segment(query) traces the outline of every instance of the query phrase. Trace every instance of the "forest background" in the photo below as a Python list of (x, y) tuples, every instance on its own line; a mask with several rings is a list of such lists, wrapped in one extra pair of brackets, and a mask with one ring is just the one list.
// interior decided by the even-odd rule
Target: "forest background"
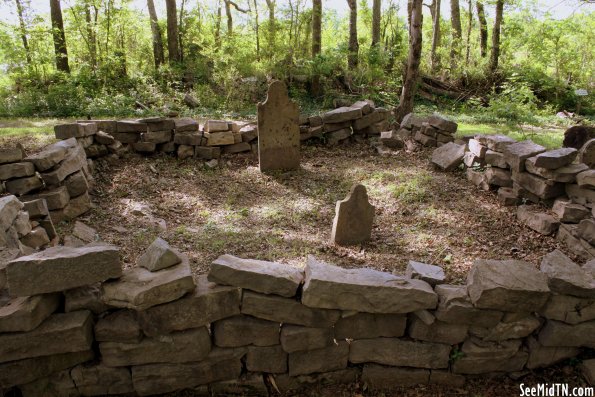
[[(409, 19), (414, 0), (323, 0), (0, 0), (0, 117), (116, 117), (176, 112), (186, 115), (226, 115), (234, 118), (254, 115), (256, 102), (265, 98), (267, 82), (274, 78), (286, 81), (291, 94), (306, 112), (364, 98), (372, 99), (380, 106), (392, 107), (398, 105), (410, 48)], [(595, 78), (595, 4), (586, 0), (550, 0), (543, 4), (532, 0), (434, 0), (423, 4), (422, 44), (420, 75), (416, 82), (416, 111), (458, 112), (481, 122), (526, 123), (561, 122), (555, 115), (559, 111), (577, 112), (591, 119), (595, 116)]]

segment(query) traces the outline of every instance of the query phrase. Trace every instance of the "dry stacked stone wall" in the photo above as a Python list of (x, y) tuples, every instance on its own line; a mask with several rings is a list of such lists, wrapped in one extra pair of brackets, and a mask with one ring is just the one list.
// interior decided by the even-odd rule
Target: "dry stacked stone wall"
[[(595, 348), (595, 261), (579, 266), (558, 250), (544, 256), (539, 270), (524, 261), (476, 260), (465, 285), (444, 284), (444, 272), (439, 267), (411, 261), (405, 275), (400, 276), (365, 268), (345, 269), (308, 257), (304, 268), (225, 255), (213, 260), (209, 273), (192, 277), (187, 257), (159, 238), (150, 245), (133, 267), (123, 270), (117, 247), (97, 241), (76, 247), (60, 246), (10, 260), (1, 271), (0, 340), (0, 391), (17, 387), (25, 396), (87, 396), (132, 393), (150, 395), (190, 389), (207, 394), (254, 393), (262, 395), (299, 389), (314, 383), (350, 383), (358, 381), (372, 389), (388, 389), (399, 386), (434, 384), (461, 387), (469, 376), (512, 373), (544, 367), (580, 355), (583, 348)], [(584, 362), (586, 375), (593, 374), (595, 359)]]

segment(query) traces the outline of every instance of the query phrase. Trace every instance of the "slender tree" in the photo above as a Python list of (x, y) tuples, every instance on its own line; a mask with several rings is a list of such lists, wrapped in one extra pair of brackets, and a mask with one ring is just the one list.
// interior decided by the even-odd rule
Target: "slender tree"
[(356, 69), (358, 65), (358, 58), (359, 46), (357, 32), (357, 0), (347, 0), (348, 5), (350, 10), (349, 21), (349, 35), (348, 58), (348, 68), (350, 71)]
[(452, 37), (450, 57), (451, 57), (451, 69), (454, 71), (458, 62), (458, 58), (460, 54), (461, 41), (462, 35), (462, 31), (460, 15), (460, 11), (459, 0), (450, 0), (451, 16)]
[(432, 72), (435, 72), (437, 70), (439, 62), (437, 51), (437, 49), (440, 45), (441, 38), (440, 25), (440, 10), (441, 0), (434, 0), (432, 9), (433, 19), (432, 23), (433, 27), (432, 32), (432, 37), (430, 57), (431, 67)]
[[(98, 14), (98, 11), (94, 4), (88, 0), (86, 0), (84, 5), (85, 9), (85, 17), (87, 33), (87, 41), (90, 55), (91, 65), (94, 71), (97, 67), (97, 39), (96, 30)], [(93, 10), (93, 17), (91, 11), (91, 10)]]
[(20, 0), (15, 0), (17, 12), (19, 23), (21, 38), (25, 52), (26, 60), (28, 65), (31, 65), (31, 54), (28, 42), (26, 25), (24, 18), (24, 10), (23, 5)]
[(153, 0), (147, 0), (147, 3), (149, 12), (151, 28), (152, 36), (153, 51), (155, 67), (156, 69), (163, 64), (165, 59), (164, 55), (164, 51), (162, 35), (161, 29), (158, 23), (158, 19)]
[(227, 20), (227, 35), (229, 36), (233, 35), (233, 16), (231, 10), (232, 5), (236, 10), (243, 13), (247, 13), (248, 11), (238, 6), (234, 1), (230, 0), (224, 0)]
[(276, 4), (276, 0), (266, 0), (267, 5), (269, 13), (268, 24), (268, 51), (272, 53), (276, 40), (276, 19), (275, 14)]
[(484, 7), (482, 2), (476, 1), (476, 6), (478, 17), (480, 32), (480, 45), (481, 57), (484, 58), (487, 56), (487, 51), (488, 31), (487, 24)]
[(56, 66), (57, 70), (67, 73), (70, 73), (67, 48), (63, 23), (62, 11), (61, 9), (60, 0), (50, 0), (50, 9), (52, 25), (52, 30), (55, 53)]
[(177, 11), (176, 0), (166, 0), (167, 26), (167, 36), (169, 59), (170, 64), (179, 63), (181, 59), (179, 44), (179, 36), (177, 16)]
[(492, 45), (490, 61), (490, 71), (495, 72), (498, 67), (500, 52), (500, 33), (503, 15), (504, 0), (497, 0), (496, 5), (494, 24), (492, 35)]
[(381, 0), (373, 0), (372, 26), (372, 44), (371, 42), (372, 47), (376, 46), (380, 43), (381, 21)]
[(256, 45), (256, 52), (257, 60), (260, 60), (260, 47), (259, 26), (259, 13), (258, 9), (257, 0), (253, 0), (254, 9), (255, 21), (254, 27), (255, 31)]
[(413, 108), (414, 97), (418, 79), (422, 48), (422, 26), (423, 22), (422, 7), (422, 0), (409, 0), (411, 13), (409, 35), (409, 51), (406, 72), (399, 103), (395, 110), (395, 117), (397, 122), (401, 122), (405, 115), (412, 112)]
[[(312, 19), (311, 23), (312, 25), (312, 56), (314, 58), (318, 56), (321, 52), (322, 44), (321, 36), (322, 28), (322, 0), (312, 0)], [(312, 85), (311, 89), (314, 96), (319, 96), (321, 92), (320, 81), (320, 74), (316, 71), (312, 78)]]
[(470, 42), (471, 38), (471, 34), (473, 23), (473, 11), (472, 0), (468, 0), (468, 23), (466, 35), (466, 48), (465, 63), (468, 64), (470, 59), (470, 50), (471, 44)]

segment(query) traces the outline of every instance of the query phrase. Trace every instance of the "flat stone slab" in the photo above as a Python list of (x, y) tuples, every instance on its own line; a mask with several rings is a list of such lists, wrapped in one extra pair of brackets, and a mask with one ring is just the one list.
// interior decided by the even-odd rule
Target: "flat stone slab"
[(279, 344), (274, 346), (268, 346), (264, 347), (256, 346), (249, 346), (246, 358), (246, 366), (249, 372), (262, 372), (271, 374), (278, 373), (287, 373), (287, 367), (288, 355)]
[(580, 298), (572, 296), (552, 294), (546, 305), (541, 309), (540, 314), (545, 318), (564, 322), (573, 325), (587, 321), (595, 320), (595, 300), (586, 298)]
[(498, 342), (511, 339), (520, 339), (528, 336), (536, 330), (542, 323), (539, 318), (532, 314), (527, 315), (526, 313), (506, 313), (503, 318), (502, 321), (495, 326), (487, 328), (475, 326), (471, 326), (468, 334), (479, 337), (485, 341), (494, 341)]
[(148, 364), (155, 363), (178, 363), (204, 360), (208, 355), (211, 349), (211, 342), (207, 327), (202, 327), (170, 334), (166, 337), (154, 338), (146, 338), (138, 343), (102, 342), (98, 346), (102, 357), (102, 363), (109, 367), (117, 367)]
[(236, 316), (217, 321), (212, 325), (212, 329), (214, 344), (220, 347), (239, 347), (251, 345), (258, 346), (271, 346), (279, 344), (280, 324), (275, 322), (255, 318), (250, 316), (241, 315)]
[(487, 146), (488, 149), (495, 152), (504, 152), (507, 146), (508, 146), (517, 142), (513, 139), (505, 135), (478, 135), (474, 138), (479, 141), (482, 145)]
[(577, 176), (576, 179), (579, 186), (579, 187), (584, 188), (595, 189), (595, 170), (591, 169), (580, 172)]
[(18, 163), (13, 163), (2, 165), (0, 165), (0, 180), (6, 180), (14, 178), (27, 177), (35, 174), (35, 168), (32, 163), (24, 162), (20, 162)]
[(118, 247), (109, 245), (96, 245), (76, 248), (68, 247), (53, 247), (37, 253), (12, 260), (7, 267), (7, 279), (11, 296), (27, 296), (62, 291), (95, 283), (119, 277), (122, 273)]
[(21, 297), (13, 298), (3, 305), (0, 304), (0, 332), (27, 332), (33, 330), (55, 311), (56, 311), (60, 303), (60, 298), (58, 294), (46, 294), (27, 297)]
[(197, 285), (193, 292), (182, 298), (172, 302), (152, 307), (138, 313), (139, 321), (144, 333), (149, 336), (161, 335), (176, 331), (204, 326), (216, 321), (239, 314), (240, 314), (241, 294), (241, 288), (218, 285), (207, 280), (206, 275), (198, 276)]
[(3, 164), (17, 162), (22, 160), (24, 155), (23, 150), (21, 146), (17, 146), (13, 148), (0, 148), (0, 164)]
[(208, 277), (209, 281), (215, 282), (219, 284), (230, 285), (255, 291), (268, 294), (274, 294), (287, 297), (291, 297), (295, 295), (299, 286), (303, 280), (303, 272), (300, 270), (291, 266), (278, 263), (249, 259), (244, 259), (229, 255), (223, 255), (212, 262)]
[(565, 186), (564, 184), (548, 180), (527, 172), (521, 172), (512, 174), (512, 180), (527, 190), (541, 199), (550, 199), (555, 198), (564, 194)]
[(547, 275), (549, 288), (553, 292), (564, 295), (570, 295), (585, 298), (590, 298), (595, 299), (595, 282), (594, 278), (559, 250), (557, 249), (543, 257), (541, 263), (540, 270)]
[(520, 345), (520, 340), (515, 340), (500, 342), (486, 342), (476, 338), (471, 338), (466, 341), (461, 348), (462, 357), (454, 361), (452, 371), (461, 374), (481, 374), (495, 372), (510, 372), (521, 371), (524, 367), (528, 359), (528, 353), (523, 351), (519, 351)]
[(137, 313), (131, 310), (118, 310), (98, 319), (95, 328), (95, 340), (99, 342), (111, 342), (134, 343), (140, 342), (143, 336), (137, 318)]
[(396, 367), (389, 367), (373, 364), (366, 364), (363, 369), (361, 381), (371, 390), (389, 390), (394, 388), (424, 384), (429, 384), (430, 380), (430, 371), (423, 369), (402, 368)]
[(25, 158), (25, 161), (31, 162), (40, 173), (48, 170), (59, 164), (65, 158), (69, 148), (75, 147), (77, 143), (75, 138), (70, 138), (70, 139), (52, 144), (46, 147), (40, 152)]
[(428, 283), (433, 286), (442, 283), (445, 279), (445, 275), (444, 271), (441, 267), (434, 265), (427, 264), (410, 260), (406, 269), (406, 277), (413, 279), (419, 279), (424, 281)]
[(299, 112), (297, 104), (289, 99), (287, 89), (284, 83), (280, 81), (273, 81), (269, 87), (266, 100), (257, 105), (258, 131), (258, 144), (259, 166), (261, 172), (276, 170), (289, 170), (300, 169), (300, 137), (298, 121), (299, 117)]
[(428, 119), (428, 124), (440, 130), (453, 134), (456, 132), (458, 126), (457, 123), (437, 114), (432, 114)]
[(448, 368), (451, 345), (435, 343), (408, 341), (395, 338), (377, 338), (375, 339), (369, 339), (355, 340), (351, 342), (349, 356), (349, 361), (354, 364), (361, 363), (374, 363), (395, 366), (405, 366), (409, 367), (433, 369)]
[(65, 369), (70, 368), (78, 364), (92, 360), (95, 356), (93, 350), (89, 349), (84, 351), (51, 355), (47, 356), (31, 358), (0, 364), (0, 388), (8, 388), (19, 385), (23, 385), (45, 377)]
[(549, 297), (550, 292), (546, 275), (540, 272), (527, 262), (516, 260), (476, 260), (467, 278), (467, 285), (470, 298), (475, 307), (483, 309), (491, 309), (512, 312), (534, 312), (539, 310), (546, 302)]
[(60, 164), (48, 171), (41, 174), (42, 178), (47, 185), (58, 185), (68, 176), (82, 169), (87, 166), (87, 157), (83, 148), (78, 143), (74, 147), (69, 148), (65, 158)]
[(48, 356), (58, 354), (86, 351), (90, 350), (93, 340), (93, 322), (91, 313), (87, 311), (76, 311), (78, 312), (53, 314), (43, 322), (40, 326), (29, 332), (8, 333), (0, 334), (0, 362), (6, 362), (36, 357)]
[(530, 140), (514, 143), (507, 145), (504, 151), (505, 160), (510, 166), (513, 171), (518, 172), (524, 171), (525, 167), (525, 160), (538, 154), (545, 152), (546, 148), (533, 142)]
[(145, 310), (151, 307), (176, 300), (195, 289), (195, 287), (187, 257), (182, 263), (153, 273), (145, 268), (137, 267), (125, 271), (120, 279), (104, 283), (102, 287), (102, 300), (110, 306), (140, 310)]
[(526, 366), (529, 369), (541, 368), (550, 366), (578, 355), (580, 351), (577, 347), (546, 347), (540, 344), (534, 337), (527, 338), (527, 345), (529, 349), (529, 357)]
[(108, 310), (110, 307), (104, 303), (102, 301), (100, 297), (100, 283), (96, 283), (96, 284), (80, 287), (64, 291), (64, 308), (65, 312), (77, 311), (78, 310), (89, 310), (95, 314), (100, 314)]
[(290, 353), (288, 357), (288, 372), (289, 376), (307, 375), (308, 374), (333, 371), (346, 368), (348, 362), (350, 347), (347, 342), (339, 342), (330, 346), (318, 349), (305, 351), (301, 351)]
[[(206, 359), (198, 362), (193, 362), (173, 364), (152, 364), (132, 367), (132, 378), (135, 391), (138, 395), (145, 396), (171, 392), (191, 388), (196, 390), (197, 386), (210, 384), (219, 381), (237, 379), (242, 371), (242, 364), (240, 360), (245, 353), (247, 349), (222, 349), (214, 348)], [(206, 388), (198, 390), (208, 393)]]
[(382, 314), (360, 313), (356, 313), (352, 315), (341, 317), (334, 327), (335, 335), (336, 339), (368, 339), (382, 337), (400, 337), (404, 335), (407, 321), (406, 316), (401, 314)]
[(544, 346), (557, 347), (561, 346), (570, 347), (582, 347), (595, 348), (595, 341), (592, 336), (595, 335), (595, 321), (584, 322), (574, 325), (552, 320), (548, 320), (545, 325), (541, 330), (538, 337), (539, 342)]
[(280, 336), (281, 346), (285, 352), (290, 353), (300, 351), (313, 350), (330, 346), (334, 344), (334, 335), (333, 328), (320, 328), (306, 327), (294, 325), (283, 325)]
[(158, 237), (151, 244), (143, 254), (136, 261), (137, 265), (145, 268), (153, 272), (173, 266), (181, 262), (182, 258), (178, 252), (170, 247), (166, 241)]
[(274, 295), (266, 295), (248, 291), (243, 291), (241, 310), (243, 314), (245, 314), (279, 323), (283, 323), (300, 325), (312, 327), (330, 327), (336, 323), (340, 316), (340, 312), (336, 310), (318, 309), (306, 306), (298, 301)]
[(92, 122), (88, 123), (74, 123), (62, 124), (54, 126), (55, 138), (61, 140), (65, 140), (71, 138), (80, 138), (93, 135), (97, 132), (97, 124)]
[(375, 207), (369, 203), (366, 188), (362, 185), (356, 184), (351, 188), (350, 192), (346, 198), (336, 203), (335, 216), (333, 223), (331, 235), (331, 241), (340, 245), (350, 245), (363, 243), (370, 239), (375, 212)]
[(70, 371), (72, 379), (78, 391), (85, 396), (95, 396), (133, 393), (134, 391), (131, 376), (131, 371), (127, 368), (111, 368), (101, 364), (93, 364), (89, 365), (78, 365)]
[(445, 171), (451, 171), (459, 167), (462, 162), (465, 155), (465, 145), (459, 145), (453, 142), (449, 142), (433, 151), (431, 159), (432, 163), (439, 167), (441, 169)]
[(0, 232), (6, 231), (13, 223), (17, 217), (19, 213), (23, 207), (23, 203), (14, 196), (12, 195), (8, 195), (10, 196), (0, 197)]
[(591, 215), (591, 211), (584, 206), (579, 204), (573, 204), (570, 200), (566, 199), (557, 199), (554, 203), (552, 209), (556, 216), (561, 222), (568, 223), (579, 223), (583, 219)]
[(550, 235), (556, 232), (559, 228), (560, 222), (552, 216), (546, 213), (532, 210), (530, 206), (522, 205), (517, 208), (517, 218), (519, 221), (538, 233), (545, 235)]
[(414, 339), (422, 341), (441, 343), (452, 345), (462, 343), (467, 337), (468, 325), (460, 324), (448, 323), (440, 321), (435, 321), (430, 325), (426, 324), (417, 317), (413, 317), (409, 326), (409, 335)]
[(330, 111), (322, 115), (322, 119), (324, 124), (333, 123), (340, 123), (344, 122), (358, 119), (362, 117), (362, 112), (361, 108), (349, 107), (341, 107)]
[(303, 291), (302, 303), (311, 307), (346, 310), (352, 310), (371, 313), (406, 313), (424, 309), (435, 309), (437, 302), (437, 297), (430, 285), (423, 281), (407, 279), (370, 269), (345, 269), (318, 261), (312, 256), (308, 256), (306, 268), (306, 280)]
[(588, 166), (582, 163), (572, 164), (552, 170), (544, 168), (540, 168), (535, 166), (536, 157), (531, 157), (525, 161), (525, 167), (528, 172), (556, 182), (571, 183), (575, 183), (577, 174), (581, 172), (589, 169)]
[(538, 154), (536, 157), (534, 164), (537, 167), (548, 169), (555, 169), (563, 167), (568, 165), (573, 162), (576, 157), (578, 153), (578, 150), (574, 148), (561, 148), (559, 149), (551, 150)]

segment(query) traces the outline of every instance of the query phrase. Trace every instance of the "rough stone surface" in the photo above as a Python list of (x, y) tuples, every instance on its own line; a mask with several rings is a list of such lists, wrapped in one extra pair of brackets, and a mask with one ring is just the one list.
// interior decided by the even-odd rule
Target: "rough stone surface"
[(449, 323), (439, 321), (435, 321), (430, 325), (425, 324), (423, 321), (416, 317), (412, 317), (410, 324), (408, 334), (414, 339), (423, 341), (441, 343), (453, 345), (461, 343), (466, 339), (467, 335), (468, 325)]
[(93, 135), (97, 132), (97, 125), (94, 123), (70, 123), (66, 124), (62, 124), (54, 126), (54, 130), (56, 139), (63, 140), (71, 138), (80, 138)]
[(556, 232), (560, 224), (560, 222), (550, 215), (545, 213), (532, 210), (530, 206), (522, 205), (517, 208), (517, 220), (537, 232), (544, 235), (550, 235)]
[(109, 367), (116, 367), (147, 364), (154, 363), (181, 363), (201, 360), (207, 357), (211, 349), (211, 343), (209, 334), (207, 328), (203, 327), (174, 333), (160, 338), (146, 338), (138, 343), (102, 342), (99, 345), (103, 364)]
[(332, 371), (346, 368), (348, 362), (350, 347), (346, 342), (338, 342), (338, 344), (319, 349), (305, 351), (301, 351), (290, 353), (288, 357), (288, 372), (289, 376), (305, 375), (307, 374)]
[(595, 279), (558, 249), (544, 256), (541, 262), (540, 270), (547, 275), (549, 288), (553, 292), (564, 295), (570, 295), (579, 297), (595, 299)]
[(495, 167), (490, 167), (486, 170), (485, 175), (486, 181), (489, 185), (503, 187), (512, 187), (512, 183), (513, 184), (510, 172), (507, 170)]
[(575, 347), (546, 347), (540, 344), (533, 336), (527, 339), (527, 344), (529, 351), (529, 357), (526, 365), (528, 369), (532, 369), (546, 367), (553, 365), (563, 360), (577, 356), (579, 353), (579, 349)]
[(204, 326), (216, 321), (239, 314), (241, 299), (241, 290), (236, 287), (221, 286), (210, 282), (203, 275), (198, 277), (196, 288), (193, 292), (182, 298), (172, 302), (152, 307), (144, 311), (139, 312), (139, 321), (144, 333), (149, 336), (163, 335), (175, 331)]
[(579, 173), (576, 177), (577, 183), (579, 187), (584, 188), (595, 189), (595, 170), (589, 169), (591, 170), (586, 170)]
[(201, 361), (175, 364), (152, 364), (132, 367), (132, 379), (135, 390), (140, 396), (161, 394), (208, 384), (219, 381), (236, 379), (240, 376), (242, 369), (241, 357), (245, 355), (246, 349), (218, 349), (214, 348), (206, 359)]
[(592, 217), (588, 219), (581, 220), (578, 226), (577, 231), (578, 236), (586, 241), (593, 246), (595, 243), (595, 221)]
[(432, 369), (447, 368), (449, 360), (450, 346), (445, 344), (432, 343), (408, 341), (394, 338), (378, 338), (374, 339), (364, 339), (351, 342), (349, 357), (351, 363), (373, 363), (396, 366), (403, 366)]
[(101, 364), (93, 364), (89, 365), (79, 365), (71, 370), (71, 377), (78, 391), (85, 396), (95, 396), (134, 393), (134, 389), (132, 384), (131, 373), (128, 368), (111, 368)]
[(590, 211), (585, 207), (579, 204), (575, 204), (570, 201), (566, 199), (557, 199), (554, 203), (552, 210), (560, 222), (569, 223), (579, 223), (583, 219), (591, 215), (591, 211)]
[(14, 148), (0, 148), (0, 164), (11, 163), (17, 162), (22, 160), (24, 156), (22, 146), (18, 146)]
[(584, 322), (574, 325), (567, 324), (562, 322), (552, 320), (548, 320), (545, 325), (540, 331), (538, 339), (543, 346), (555, 346), (578, 347), (584, 347), (595, 348), (595, 341), (592, 336), (595, 335), (595, 321)]
[(526, 170), (531, 173), (546, 179), (549, 179), (556, 182), (571, 183), (575, 183), (577, 174), (588, 169), (588, 166), (582, 163), (576, 164), (571, 164), (554, 170), (550, 170), (545, 168), (540, 168), (535, 166), (536, 157), (532, 157), (526, 160), (525, 165)]
[(128, 310), (119, 310), (99, 319), (95, 326), (95, 340), (99, 342), (111, 342), (134, 343), (138, 343), (142, 338), (142, 333), (137, 319), (137, 315), (134, 311)]
[(12, 194), (19, 195), (23, 195), (34, 191), (39, 189), (43, 187), (43, 182), (37, 175), (33, 176), (15, 179), (10, 180), (5, 182), (6, 191)]
[(28, 162), (21, 162), (17, 163), (13, 163), (2, 165), (0, 165), (0, 180), (6, 180), (16, 178), (31, 176), (35, 174), (35, 168), (33, 164)]
[(289, 391), (307, 388), (308, 386), (329, 385), (352, 384), (356, 382), (361, 372), (358, 368), (346, 368), (324, 373), (316, 373), (307, 375), (291, 376), (284, 374), (276, 375), (274, 379), (277, 386), (282, 393), (285, 393)]
[(536, 144), (530, 140), (526, 140), (526, 141), (514, 143), (507, 145), (503, 152), (504, 152), (505, 159), (513, 171), (518, 172), (524, 171), (525, 167), (525, 160), (536, 155), (546, 151), (546, 148), (540, 145)]
[(121, 264), (119, 258), (119, 249), (109, 245), (97, 245), (77, 248), (61, 247), (53, 247), (41, 252), (15, 259), (7, 265), (7, 278), (11, 295), (16, 296), (27, 296), (45, 293), (56, 292), (87, 285), (118, 277), (122, 274)]
[(521, 340), (511, 340), (498, 343), (485, 341), (475, 338), (471, 338), (466, 340), (461, 349), (462, 357), (454, 361), (452, 368), (452, 372), (463, 374), (480, 374), (494, 372), (512, 372), (522, 370), (528, 359), (528, 353), (519, 350), (521, 344)]
[(177, 251), (172, 249), (166, 241), (159, 237), (154, 240), (144, 253), (137, 259), (136, 264), (153, 272), (173, 266), (180, 263), (182, 259), (180, 255)]
[(35, 250), (39, 249), (49, 243), (50, 241), (49, 237), (45, 229), (39, 226), (31, 230), (27, 235), (23, 236), (20, 240), (22, 244)]
[(406, 270), (405, 276), (412, 279), (419, 279), (424, 281), (428, 283), (433, 286), (444, 282), (445, 278), (445, 274), (442, 268), (438, 266), (423, 263), (409, 260)]
[(76, 365), (94, 359), (94, 352), (89, 349), (83, 351), (77, 352), (58, 354), (15, 361), (0, 364), (0, 388), (8, 388), (18, 385), (24, 385), (62, 370), (72, 367)]
[(428, 124), (440, 130), (453, 134), (456, 132), (458, 125), (454, 122), (447, 119), (437, 114), (432, 114), (428, 119)]
[(187, 258), (183, 262), (172, 267), (155, 272), (142, 268), (137, 267), (126, 270), (120, 279), (107, 282), (102, 285), (102, 298), (105, 303), (111, 306), (139, 310), (145, 310), (151, 307), (179, 299), (187, 293), (194, 290), (195, 286)]
[(563, 167), (573, 162), (579, 152), (573, 148), (561, 148), (559, 149), (551, 150), (538, 154), (536, 157), (534, 164), (536, 167), (548, 169), (555, 169)]
[(515, 140), (505, 135), (479, 135), (475, 137), (482, 145), (487, 146), (489, 150), (496, 152), (504, 152), (507, 146), (508, 146), (517, 142)]
[(494, 341), (498, 342), (510, 339), (516, 339), (523, 338), (529, 335), (541, 325), (541, 322), (538, 318), (531, 314), (523, 313), (506, 313), (501, 322), (494, 327), (486, 328), (475, 326), (470, 326), (469, 334), (479, 337), (486, 341)]
[(362, 110), (358, 108), (344, 107), (340, 107), (330, 111), (322, 115), (322, 119), (324, 124), (333, 123), (340, 123), (353, 120), (360, 119), (362, 116)]
[(431, 160), (433, 164), (445, 171), (451, 171), (457, 168), (462, 162), (465, 155), (465, 145), (459, 145), (453, 142), (449, 142), (433, 151)]
[(584, 260), (590, 260), (595, 258), (595, 248), (586, 241), (578, 237), (577, 228), (578, 230), (578, 225), (566, 224), (561, 224), (556, 237), (557, 240), (563, 242), (570, 251)]
[(332, 328), (316, 328), (293, 325), (284, 325), (281, 330), (280, 340), (283, 350), (289, 353), (299, 351), (312, 350), (326, 347), (334, 344), (334, 333)]
[(564, 322), (573, 325), (587, 321), (595, 320), (595, 299), (579, 298), (572, 296), (552, 294), (546, 305), (541, 309), (540, 314), (545, 318)]
[(0, 362), (6, 362), (36, 357), (48, 356), (58, 354), (86, 351), (90, 349), (93, 341), (92, 320), (91, 312), (85, 311), (78, 311), (70, 313), (53, 314), (32, 331), (0, 334)]
[(248, 316), (242, 315), (236, 316), (217, 321), (212, 326), (214, 344), (220, 347), (238, 347), (250, 345), (259, 346), (269, 346), (278, 345), (280, 342), (279, 338), (280, 324), (275, 322), (263, 320)]
[(65, 186), (60, 186), (42, 192), (37, 194), (26, 197), (24, 200), (35, 199), (42, 199), (46, 200), (47, 206), (50, 211), (62, 209), (68, 205), (70, 201), (70, 196), (68, 190)]
[(512, 176), (513, 181), (517, 183), (524, 188), (541, 199), (550, 199), (555, 198), (564, 194), (565, 185), (561, 183), (550, 181), (527, 172), (521, 172), (517, 173), (513, 173)]
[(488, 149), (487, 147), (482, 145), (478, 140), (474, 139), (470, 139), (468, 143), (468, 148), (470, 152), (474, 154), (477, 158), (482, 159), (484, 159), (487, 151)]
[(27, 332), (33, 330), (38, 326), (58, 308), (60, 301), (59, 295), (55, 294), (46, 294), (27, 297), (19, 297), (10, 299), (6, 304), (0, 304), (0, 332)]
[(241, 310), (243, 314), (245, 314), (279, 323), (284, 323), (300, 325), (312, 327), (330, 327), (340, 318), (340, 312), (336, 310), (332, 310), (311, 308), (293, 299), (289, 299), (273, 295), (265, 295), (256, 293), (249, 291), (243, 291)]
[(363, 369), (361, 381), (371, 390), (386, 390), (406, 386), (412, 386), (420, 384), (428, 384), (430, 381), (430, 371), (422, 369), (401, 368), (395, 367), (389, 367), (373, 364), (366, 364)]
[(429, 285), (425, 281), (407, 279), (370, 269), (344, 269), (318, 261), (313, 257), (309, 255), (306, 267), (306, 280), (303, 291), (302, 302), (307, 306), (332, 309), (351, 310), (372, 313), (405, 313), (423, 309), (434, 309), (437, 303), (437, 296)]
[(353, 185), (346, 199), (336, 202), (335, 217), (333, 223), (331, 235), (331, 241), (340, 245), (351, 245), (363, 243), (370, 239), (375, 212), (375, 207), (369, 203), (366, 188), (362, 185)]
[(298, 269), (288, 265), (272, 262), (248, 259), (243, 259), (230, 255), (223, 255), (212, 262), (208, 277), (209, 281), (215, 282), (219, 284), (230, 285), (268, 294), (274, 294), (287, 297), (294, 296), (299, 286), (303, 280), (303, 273)]
[(78, 197), (82, 195), (89, 190), (90, 187), (86, 177), (85, 176), (83, 171), (78, 171), (65, 178), (64, 183), (68, 191), (69, 196), (73, 198)]
[(595, 359), (588, 359), (590, 360), (585, 360), (581, 365), (581, 370), (585, 378), (590, 385), (595, 385)]
[(264, 347), (256, 346), (249, 346), (246, 358), (246, 366), (248, 371), (270, 373), (286, 373), (287, 369), (288, 355), (279, 344), (274, 346), (268, 346)]
[(298, 121), (298, 105), (289, 99), (284, 82), (276, 81), (270, 84), (265, 102), (259, 103), (257, 107), (258, 119), (258, 147), (260, 171), (300, 169), (300, 139)]
[(582, 204), (591, 203), (595, 203), (595, 190), (588, 189), (579, 187), (577, 184), (571, 184), (569, 183), (565, 185), (565, 189), (566, 193), (570, 199), (577, 203)]
[(491, 165), (491, 166), (500, 168), (505, 169), (509, 167), (507, 162), (506, 161), (503, 153), (494, 151), (492, 150), (487, 150), (484, 160), (486, 164)]
[(547, 282), (547, 276), (537, 270), (529, 263), (517, 260), (476, 260), (467, 278), (468, 291), (472, 302), (478, 308), (499, 310), (511, 312), (534, 312), (539, 310), (546, 302), (549, 297), (550, 292)]
[(357, 313), (352, 315), (341, 317), (334, 327), (335, 335), (336, 339), (368, 339), (382, 337), (400, 337), (404, 335), (407, 321), (406, 316), (399, 314), (383, 314)]
[(9, 195), (10, 196), (0, 197), (0, 232), (6, 231), (13, 223), (24, 206), (22, 202), (18, 200), (15, 196)]
[(80, 310), (89, 310), (96, 314), (102, 313), (108, 310), (109, 306), (102, 302), (100, 295), (100, 285), (98, 282), (97, 284), (89, 285), (64, 291), (65, 301), (65, 311), (68, 312)]
[(77, 144), (72, 147), (69, 147), (65, 158), (60, 164), (49, 171), (41, 174), (42, 177), (46, 185), (58, 185), (68, 176), (86, 167), (86, 160), (87, 158), (84, 149), (79, 145)]
[(37, 199), (33, 200), (24, 202), (24, 210), (28, 212), (30, 219), (35, 220), (40, 218), (44, 218), (45, 216), (49, 215), (49, 211), (47, 207), (47, 202), (43, 199)]

